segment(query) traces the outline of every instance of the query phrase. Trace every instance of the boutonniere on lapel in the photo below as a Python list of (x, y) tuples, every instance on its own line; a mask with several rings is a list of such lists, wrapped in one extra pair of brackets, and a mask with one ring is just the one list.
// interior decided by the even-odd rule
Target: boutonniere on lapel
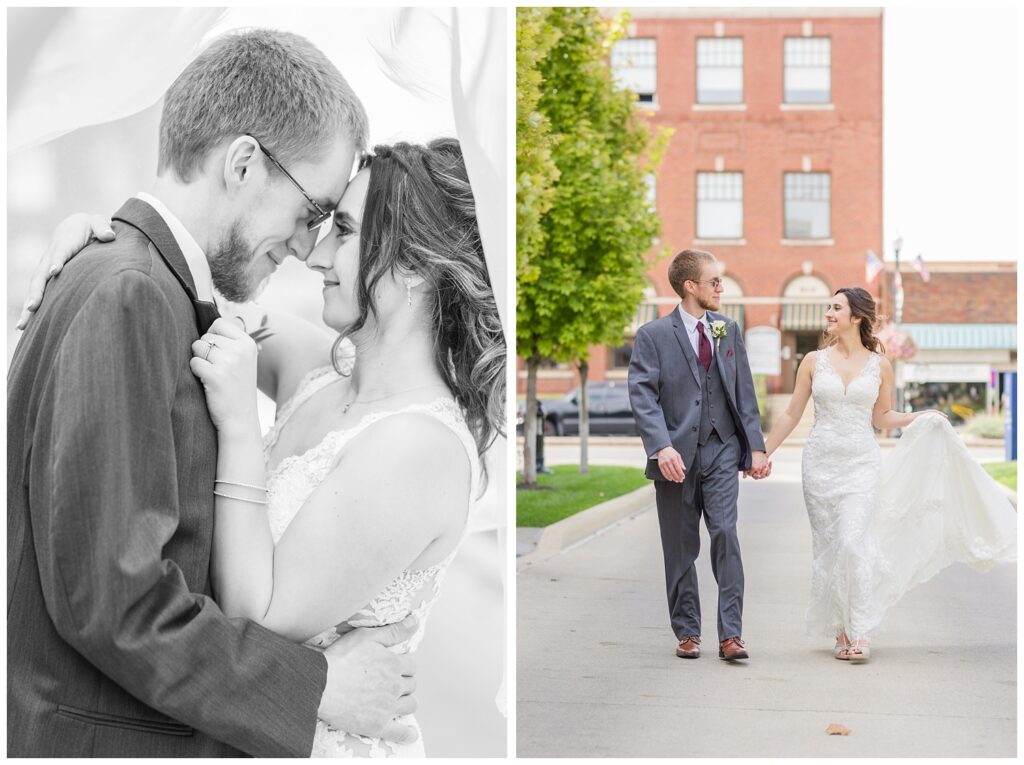
[(721, 339), (727, 337), (727, 333), (726, 322), (721, 320), (715, 320), (710, 323), (711, 329), (712, 337), (716, 339), (716, 344), (715, 349), (717, 354), (720, 345)]

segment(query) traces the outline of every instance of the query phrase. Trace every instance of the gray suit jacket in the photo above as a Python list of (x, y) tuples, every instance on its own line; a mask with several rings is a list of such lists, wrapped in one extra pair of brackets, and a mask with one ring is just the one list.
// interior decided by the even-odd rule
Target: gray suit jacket
[(243, 619), (228, 619), (212, 600), (209, 569), (213, 524), (213, 489), (217, 443), (201, 385), (189, 369), (190, 347), (213, 318), (198, 302), (188, 266), (163, 220), (148, 204), (132, 199), (115, 215), (116, 242), (86, 247), (47, 288), (45, 300), (17, 347), (8, 377), (8, 756), (239, 756), (308, 756), (326, 673), (325, 657)]
[[(686, 466), (691, 465), (696, 453), (700, 420), (701, 376), (703, 372), (687, 336), (684, 324), (676, 308), (670, 314), (642, 326), (637, 333), (628, 370), (628, 385), (632, 410), (648, 457), (646, 477), (656, 480), (666, 480), (657, 465), (657, 452), (670, 445), (679, 452)], [(727, 335), (719, 341), (713, 360), (718, 366), (742, 448), (739, 470), (750, 469), (751, 451), (764, 451), (764, 442), (753, 383), (741, 334), (736, 323), (724, 315), (708, 312), (709, 321), (721, 320), (726, 322)]]

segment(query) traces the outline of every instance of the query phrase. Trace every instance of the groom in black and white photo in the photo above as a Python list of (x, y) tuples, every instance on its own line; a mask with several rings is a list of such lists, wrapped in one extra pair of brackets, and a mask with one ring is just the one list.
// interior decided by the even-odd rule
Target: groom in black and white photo
[(678, 641), (676, 656), (697, 659), (701, 653), (701, 617), (696, 568), (700, 544), (699, 525), (702, 514), (711, 540), (711, 565), (719, 590), (717, 626), (720, 658), (729, 661), (750, 658), (742, 639), (743, 571), (736, 526), (739, 471), (758, 479), (770, 474), (753, 382), (737, 323), (718, 313), (722, 288), (720, 268), (712, 253), (686, 249), (675, 256), (667, 272), (670, 284), (683, 301), (671, 314), (642, 326), (637, 333), (627, 376), (631, 405), (647, 457), (646, 476), (654, 481), (663, 552), (671, 626)]
[(226, 618), (211, 598), (210, 567), (217, 444), (201, 384), (189, 368), (193, 344), (217, 316), (212, 289), (233, 300), (244, 300), (289, 255), (308, 256), (319, 227), (342, 195), (355, 158), (366, 147), (366, 114), (345, 79), (316, 47), (295, 34), (256, 30), (219, 39), (185, 69), (166, 94), (161, 121), (158, 178), (149, 193), (130, 198), (114, 216), (115, 242), (90, 246), (64, 268), (17, 346), (8, 376), (8, 743), (7, 756), (309, 756), (318, 717), (345, 730), (409, 742), (417, 734), (393, 719), (412, 711), (413, 665), (388, 649), (413, 634), (412, 623), (348, 633), (323, 653), (291, 642), (247, 620)]

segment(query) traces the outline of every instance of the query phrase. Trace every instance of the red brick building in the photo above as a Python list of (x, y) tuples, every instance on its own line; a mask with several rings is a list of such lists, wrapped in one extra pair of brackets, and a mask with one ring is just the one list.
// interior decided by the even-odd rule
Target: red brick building
[[(865, 285), (864, 264), (867, 250), (882, 254), (882, 9), (752, 9), (635, 8), (629, 38), (617, 44), (611, 62), (618, 78), (632, 87), (654, 123), (675, 132), (652, 190), (664, 228), (657, 250), (666, 246), (673, 254), (688, 247), (709, 250), (725, 265), (723, 309), (745, 329), (774, 328), (778, 334), (763, 330), (748, 339), (752, 355), (781, 366), (767, 377), (770, 392), (790, 392), (799, 358), (818, 344), (827, 299), (838, 286)], [(670, 311), (679, 302), (667, 280), (667, 260), (650, 270), (648, 296), (619, 348), (594, 348), (591, 358), (591, 380), (624, 379), (635, 326)], [(542, 370), (538, 383), (540, 393), (564, 392), (577, 382), (573, 370), (565, 367)], [(523, 371), (518, 392), (526, 390)]]

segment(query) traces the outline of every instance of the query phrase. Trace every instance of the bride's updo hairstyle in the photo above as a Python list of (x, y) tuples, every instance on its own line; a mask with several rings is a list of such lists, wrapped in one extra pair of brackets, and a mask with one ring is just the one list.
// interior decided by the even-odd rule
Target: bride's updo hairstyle
[(400, 284), (402, 273), (414, 273), (425, 280), (426, 315), (433, 330), (435, 364), (462, 409), (481, 456), (497, 436), (504, 434), (506, 344), (488, 273), (475, 212), (475, 204), (459, 142), (453, 138), (441, 138), (424, 146), (405, 143), (375, 147), (373, 155), (364, 159), (360, 167), (371, 167), (361, 224), (357, 296), (360, 314), (349, 333), (362, 329), (370, 315), (380, 319), (374, 299), (376, 285), (392, 273)]
[[(874, 334), (879, 327), (880, 321), (876, 308), (876, 303), (868, 291), (859, 287), (840, 287), (833, 295), (844, 294), (848, 301), (852, 318), (860, 318), (859, 329), (861, 343), (870, 351), (883, 355), (885, 351), (883, 344)], [(835, 344), (836, 338), (826, 333), (827, 339), (825, 345)]]

